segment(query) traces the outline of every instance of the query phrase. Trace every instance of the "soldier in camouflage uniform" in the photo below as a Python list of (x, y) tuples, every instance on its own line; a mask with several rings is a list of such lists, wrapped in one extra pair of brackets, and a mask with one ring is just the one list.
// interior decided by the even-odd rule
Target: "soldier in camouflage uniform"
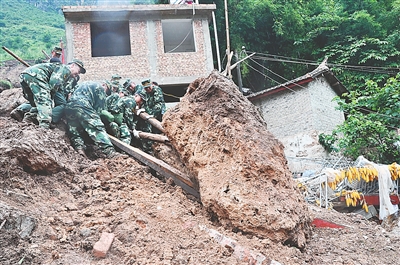
[(151, 133), (152, 131), (152, 126), (148, 121), (141, 118), (139, 116), (141, 112), (145, 112), (148, 113), (147, 110), (148, 110), (147, 105), (148, 100), (149, 100), (147, 92), (143, 89), (136, 93), (136, 95), (141, 97), (143, 102), (143, 104), (142, 105), (137, 107), (135, 112), (136, 122), (135, 130), (133, 132), (134, 138), (135, 138), (132, 144), (133, 145), (138, 147), (147, 153), (152, 154), (152, 147), (153, 141), (147, 139), (143, 139), (139, 138), (138, 132), (136, 132), (136, 130)]
[(122, 86), (120, 82), (120, 81), (122, 78), (119, 74), (115, 74), (113, 75), (112, 76), (112, 77), (110, 81), (113, 86), (113, 92), (116, 92), (117, 93), (121, 91), (122, 90)]
[(62, 63), (61, 58), (60, 58), (62, 54), (62, 49), (63, 48), (55, 46), (57, 47), (54, 47), (54, 48), (51, 53), (51, 57), (48, 62), (53, 63)]
[[(69, 95), (72, 93), (79, 80), (79, 75), (72, 77), (71, 75), (67, 82), (65, 87), (60, 87), (58, 91), (54, 95), (54, 107), (52, 110), (52, 123), (56, 123), (60, 122), (62, 117), (63, 117), (65, 104), (67, 103)], [(11, 117), (19, 121), (22, 121), (24, 114), (30, 111), (32, 107), (29, 103), (23, 103), (13, 110), (10, 114)], [(58, 63), (57, 61), (52, 63)]]
[(66, 84), (70, 77), (74, 77), (82, 73), (86, 72), (81, 61), (77, 60), (73, 60), (70, 64), (66, 65), (55, 63), (45, 63), (37, 64), (28, 68), (20, 74), (20, 82), (23, 89), (24, 96), (29, 102), (32, 107), (29, 112), (25, 113), (24, 118), (25, 121), (38, 123), (39, 126), (43, 128), (50, 128), (52, 109), (52, 100), (56, 91), (67, 85)]
[[(144, 108), (145, 108), (146, 113), (153, 116), (155, 118), (161, 122), (162, 121), (162, 117), (166, 111), (166, 107), (163, 95), (163, 93), (162, 89), (158, 86), (153, 83), (150, 79), (147, 79), (142, 81), (142, 85), (144, 90), (147, 94), (147, 100)], [(152, 128), (151, 131), (155, 133), (160, 133), (156, 128)]]
[(65, 113), (68, 125), (68, 134), (71, 141), (72, 145), (81, 155), (86, 156), (85, 151), (86, 147), (84, 137), (85, 132), (99, 149), (103, 152), (105, 156), (110, 158), (115, 156), (118, 154), (114, 148), (99, 115), (105, 108), (106, 94), (111, 88), (104, 83), (92, 82), (83, 82), (78, 85), (66, 106)]
[(142, 89), (142, 86), (140, 85), (136, 85), (136, 83), (130, 79), (128, 78), (123, 84), (123, 90), (127, 91), (130, 96), (132, 96), (141, 89)]
[(166, 110), (166, 107), (163, 95), (162, 89), (158, 86), (153, 84), (150, 79), (145, 79), (147, 80), (142, 81), (143, 89), (146, 91), (147, 95), (147, 100), (145, 105), (145, 109), (148, 114), (153, 116), (155, 118), (161, 122), (162, 121), (162, 117)]
[(108, 133), (116, 137), (125, 143), (130, 144), (131, 140), (131, 136), (128, 128), (126, 124), (123, 119), (123, 114), (118, 105), (118, 103), (128, 94), (122, 91), (118, 93), (113, 93), (106, 98), (106, 110), (103, 110), (100, 116), (105, 126)]
[(69, 79), (66, 86), (61, 88), (55, 93), (54, 98), (54, 107), (52, 110), (52, 123), (59, 123), (64, 115), (65, 104), (66, 105), (68, 101), (68, 100), (72, 94), (75, 89), (80, 78), (79, 75), (78, 76), (69, 78)]

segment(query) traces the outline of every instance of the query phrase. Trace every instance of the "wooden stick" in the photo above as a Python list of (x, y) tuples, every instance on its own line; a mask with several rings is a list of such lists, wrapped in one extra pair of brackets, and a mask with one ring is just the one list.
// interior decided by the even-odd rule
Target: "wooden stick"
[(1, 47), (5, 50), (5, 51), (11, 55), (16, 59), (23, 64), (28, 67), (30, 67), (30, 65), (22, 59), (16, 55), (14, 53), (4, 46)]
[(167, 136), (158, 134), (150, 133), (146, 132), (138, 131), (139, 135), (139, 137), (143, 139), (147, 139), (155, 141), (164, 143), (169, 142), (169, 140)]
[(149, 123), (160, 131), (164, 133), (165, 133), (165, 130), (162, 125), (160, 121), (157, 120), (157, 119), (145, 112), (141, 112), (139, 116), (140, 117), (145, 120), (149, 122)]
[(50, 59), (50, 57), (43, 49), (42, 52), (46, 57), (48, 59)]
[(150, 167), (156, 171), (161, 175), (168, 178), (172, 178), (177, 185), (181, 186), (183, 190), (194, 196), (196, 199), (200, 200), (200, 194), (198, 189), (198, 185), (193, 182), (190, 178), (175, 168), (169, 165), (163, 161), (152, 156), (146, 153), (141, 150), (123, 142), (117, 138), (109, 134), (111, 141), (115, 146), (141, 162), (146, 165)]
[[(257, 53), (252, 53), (251, 55), (247, 56), (246, 57), (242, 59), (230, 66), (230, 68), (231, 70), (235, 68), (238, 64), (247, 59), (251, 57), (255, 54)], [(228, 74), (227, 73), (227, 69), (226, 69), (221, 73), (224, 75)]]

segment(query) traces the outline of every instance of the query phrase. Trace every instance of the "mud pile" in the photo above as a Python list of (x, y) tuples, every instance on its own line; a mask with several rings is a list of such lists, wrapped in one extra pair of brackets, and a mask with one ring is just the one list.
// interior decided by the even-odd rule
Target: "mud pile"
[(296, 189), (283, 152), (283, 145), (267, 130), (267, 126), (258, 112), (256, 107), (241, 94), (236, 85), (218, 72), (214, 71), (209, 77), (198, 79), (191, 84), (187, 93), (178, 105), (167, 112), (163, 119), (163, 125), (174, 148), (179, 155), (182, 162), (199, 184), (201, 202), (211, 215), (215, 223), (221, 224), (227, 229), (270, 239), (274, 241), (303, 248), (310, 235), (310, 226), (311, 218), (303, 198)]
[[(178, 168), (186, 165), (184, 172), (198, 178), (203, 204), (189, 199), (180, 187), (168, 184), (150, 169), (132, 158), (103, 159), (91, 160), (82, 158), (72, 149), (62, 126), (50, 131), (41, 130), (37, 126), (19, 123), (8, 116), (12, 108), (24, 101), (21, 90), (17, 88), (0, 92), (0, 264), (44, 265), (69, 264), (154, 264), (158, 265), (179, 264), (201, 265), (218, 264), (222, 265), (279, 264), (301, 265), (307, 264), (397, 264), (400, 234), (363, 219), (360, 215), (339, 213), (333, 210), (309, 206), (308, 212), (293, 189), (281, 152), (281, 146), (266, 133), (265, 125), (251, 105), (234, 91), (231, 83), (213, 73), (210, 78), (198, 80), (192, 84), (193, 91), (184, 98), (178, 109), (168, 110), (167, 119), (174, 117), (182, 129), (167, 121), (178, 152), (165, 145), (157, 145), (157, 152), (169, 164)], [(313, 234), (302, 251), (289, 245), (301, 241), (293, 235), (297, 230), (307, 235), (305, 226), (309, 211), (314, 216), (343, 225), (346, 229), (331, 229), (311, 227)], [(94, 258), (93, 247), (104, 232), (115, 234), (115, 238), (105, 258)], [(18, 80), (18, 70), (9, 66), (0, 68), (0, 80)], [(279, 226), (283, 229), (275, 237), (274, 232)], [(265, 143), (260, 143), (257, 137), (265, 137)], [(183, 163), (176, 158), (179, 154), (183, 159)], [(300, 221), (302, 214), (306, 220)], [(189, 109), (188, 102), (193, 103)]]

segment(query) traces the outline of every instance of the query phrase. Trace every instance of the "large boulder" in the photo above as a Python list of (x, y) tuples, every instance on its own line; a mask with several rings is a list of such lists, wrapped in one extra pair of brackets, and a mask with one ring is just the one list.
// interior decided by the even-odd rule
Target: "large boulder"
[(260, 115), (257, 108), (241, 94), (235, 84), (217, 71), (213, 71), (207, 78), (200, 78), (191, 83), (186, 94), (182, 99), (180, 103), (166, 113), (163, 119), (163, 125), (174, 149), (199, 186), (201, 201), (208, 211), (212, 219), (226, 228), (263, 238), (268, 238), (278, 242), (303, 248), (310, 233), (311, 217), (303, 197), (297, 189), (287, 165), (287, 161), (284, 155), (283, 146), (267, 129), (267, 125)]

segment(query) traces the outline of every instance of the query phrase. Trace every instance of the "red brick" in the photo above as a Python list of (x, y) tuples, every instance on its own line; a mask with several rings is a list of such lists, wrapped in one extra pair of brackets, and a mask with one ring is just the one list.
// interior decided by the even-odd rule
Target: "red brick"
[(103, 232), (99, 240), (94, 244), (93, 251), (93, 255), (98, 258), (105, 258), (107, 253), (110, 248), (114, 238), (115, 237), (113, 233), (111, 233)]

